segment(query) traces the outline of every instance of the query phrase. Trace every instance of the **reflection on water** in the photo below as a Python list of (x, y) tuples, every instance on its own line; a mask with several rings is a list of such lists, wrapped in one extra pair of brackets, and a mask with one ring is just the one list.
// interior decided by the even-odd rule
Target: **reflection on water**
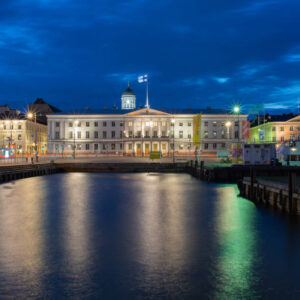
[(291, 219), (257, 207), (252, 203), (236, 196), (238, 191), (234, 185), (219, 185), (205, 184), (185, 174), (98, 174), (71, 173), (25, 179), (0, 185), (0, 297), (25, 298), (62, 298), (144, 299), (198, 299), (202, 298), (221, 299), (280, 298), (284, 297), (297, 298), (300, 294), (297, 278), (300, 274), (300, 230), (298, 218)]

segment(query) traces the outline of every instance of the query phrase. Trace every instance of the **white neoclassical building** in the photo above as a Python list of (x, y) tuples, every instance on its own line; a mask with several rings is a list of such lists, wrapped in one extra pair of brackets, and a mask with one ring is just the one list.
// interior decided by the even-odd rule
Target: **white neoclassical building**
[(160, 151), (165, 156), (174, 154), (179, 155), (192, 155), (196, 152), (204, 154), (215, 154), (219, 151), (230, 150), (232, 143), (241, 142), (245, 140), (242, 135), (242, 124), (248, 119), (246, 114), (232, 114), (227, 111), (218, 109), (208, 109), (164, 110), (158, 110), (147, 108), (132, 110), (105, 110), (97, 111), (89, 110), (67, 113), (48, 114), (48, 153), (56, 154), (67, 153), (71, 154), (76, 150), (76, 155), (83, 154), (115, 154), (141, 156), (147, 156), (152, 151)]

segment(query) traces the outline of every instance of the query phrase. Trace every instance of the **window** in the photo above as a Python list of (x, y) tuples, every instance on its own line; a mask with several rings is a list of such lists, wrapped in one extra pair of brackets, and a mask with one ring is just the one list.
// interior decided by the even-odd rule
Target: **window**
[(207, 138), (208, 138), (208, 131), (205, 131), (204, 133), (204, 137)]
[(225, 122), (223, 122), (225, 121), (221, 122), (221, 126), (224, 127), (225, 126)]
[(272, 142), (276, 142), (276, 137), (272, 137)]
[(81, 127), (81, 122), (78, 122), (77, 125), (77, 127)]
[(120, 127), (123, 127), (124, 126), (124, 122), (122, 121), (120, 121)]
[(162, 132), (161, 136), (164, 137), (166, 137), (166, 131), (162, 131)]
[(212, 124), (215, 128), (217, 126), (217, 122), (215, 121), (213, 121)]
[(79, 130), (77, 133), (77, 138), (80, 139), (81, 137), (81, 132)]
[(188, 133), (188, 138), (191, 139), (191, 133)]
[[(98, 122), (94, 122), (94, 127), (98, 127)], [(94, 144), (97, 145), (98, 147), (98, 144)], [(98, 148), (97, 147), (97, 149), (98, 149)]]
[(213, 149), (216, 149), (217, 148), (217, 144), (215, 143), (213, 143)]
[(300, 127), (298, 127), (298, 131), (300, 131)]
[(276, 131), (276, 127), (272, 127), (272, 131)]
[(69, 127), (73, 127), (73, 123), (71, 122), (69, 122), (68, 125)]
[(162, 144), (162, 150), (166, 150), (166, 144)]
[(153, 124), (154, 127), (157, 127), (158, 124), (157, 121), (154, 121)]
[(183, 138), (183, 131), (179, 131), (179, 138)]
[(215, 131), (213, 131), (213, 137), (216, 137), (217, 136), (217, 132)]
[(94, 138), (98, 138), (98, 131), (94, 131)]
[(149, 137), (149, 131), (145, 131), (145, 137)]
[(115, 138), (115, 131), (112, 131), (111, 133), (111, 137), (114, 138)]
[(291, 134), (290, 137), (291, 140), (294, 140), (295, 139), (295, 135), (293, 134)]
[(86, 138), (87, 140), (90, 136), (89, 131), (86, 131)]
[(191, 127), (192, 126), (192, 122), (188, 122), (188, 126)]
[(4, 130), (6, 130), (6, 125), (3, 125)]
[(133, 136), (133, 132), (132, 131), (128, 131), (130, 132), (128, 133), (130, 138), (134, 137)]
[(107, 126), (107, 122), (105, 121), (103, 121), (103, 127), (106, 127)]
[(162, 121), (161, 125), (162, 123), (162, 127), (165, 127), (166, 125), (166, 121)]
[(111, 125), (113, 126), (111, 127), (115, 127), (115, 121), (112, 121)]
[(208, 121), (205, 121), (204, 124), (204, 126), (208, 126)]
[(174, 149), (174, 144), (172, 143), (171, 142), (170, 147), (173, 151)]
[(180, 144), (179, 147), (180, 151), (181, 150), (184, 148), (183, 144)]
[(290, 131), (294, 131), (294, 126), (290, 126)]
[(102, 149), (105, 150), (106, 150), (106, 144), (102, 144)]
[(284, 126), (281, 126), (280, 129), (280, 131), (284, 131)]
[(86, 127), (89, 127), (90, 126), (90, 122), (86, 122)]
[(224, 138), (225, 138), (225, 131), (223, 129), (221, 132), (221, 137)]
[(73, 132), (71, 130), (69, 133), (69, 138), (72, 139), (73, 137)]
[(98, 144), (94, 144), (94, 151), (97, 151), (98, 149)]
[(128, 150), (132, 150), (132, 144), (130, 144), (132, 143), (128, 144)]
[(89, 150), (89, 144), (85, 144), (85, 150)]
[(239, 132), (237, 131), (235, 131), (235, 138), (239, 138)]
[(132, 127), (133, 123), (132, 121), (129, 121), (128, 124), (129, 127)]
[(156, 137), (157, 139), (158, 135), (157, 131), (153, 131), (153, 137)]
[(284, 136), (281, 136), (281, 140), (283, 143), (284, 139)]
[(206, 142), (204, 145), (204, 149), (208, 149), (208, 144)]
[(107, 138), (107, 132), (105, 131), (103, 131), (103, 137), (104, 139)]
[(22, 125), (20, 123), (18, 126), (19, 131), (20, 130), (22, 129)]
[(59, 132), (55, 132), (55, 139), (59, 139), (60, 137), (60, 133)]
[(148, 121), (146, 121), (145, 124), (146, 127), (149, 127), (150, 126), (150, 122)]
[(81, 144), (77, 144), (76, 147), (77, 150), (82, 150), (82, 148)]
[(111, 144), (111, 149), (114, 150), (115, 150), (115, 144)]
[(222, 143), (221, 146), (222, 149), (224, 149), (226, 145), (224, 144), (226, 143)]
[(120, 143), (120, 150), (123, 150), (123, 145), (124, 144)]
[(21, 140), (22, 138), (21, 134), (18, 134), (18, 140)]
[(137, 131), (137, 137), (140, 138), (141, 136), (141, 131)]
[(121, 130), (120, 132), (120, 138), (124, 137), (123, 136), (123, 134)]
[(60, 127), (60, 122), (55, 122), (55, 127)]
[(239, 122), (237, 121), (234, 122), (235, 126), (239, 126)]
[(181, 122), (180, 121), (179, 126), (183, 126), (183, 123)]

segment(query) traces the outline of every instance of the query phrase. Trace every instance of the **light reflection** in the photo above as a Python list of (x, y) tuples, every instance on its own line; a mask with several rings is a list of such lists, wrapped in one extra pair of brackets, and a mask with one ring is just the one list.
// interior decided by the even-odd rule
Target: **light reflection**
[(216, 278), (217, 286), (215, 290), (217, 299), (221, 297), (228, 298), (239, 295), (241, 299), (251, 295), (251, 289), (255, 283), (254, 270), (257, 257), (255, 252), (257, 248), (257, 241), (256, 232), (254, 227), (255, 207), (245, 210), (242, 206), (249, 203), (244, 203), (245, 200), (236, 196), (238, 192), (237, 189), (231, 186), (218, 187), (218, 203), (216, 220), (217, 224), (216, 232), (218, 241), (218, 247), (220, 252), (216, 262), (219, 276)]
[[(32, 297), (39, 294), (42, 289), (40, 272), (44, 266), (44, 260), (45, 244), (42, 226), (42, 208), (43, 202), (42, 200), (45, 196), (41, 190), (38, 194), (34, 194), (35, 187), (41, 185), (41, 180), (35, 178), (34, 180), (18, 181), (18, 189), (14, 190), (14, 183), (8, 183), (0, 186), (0, 254), (0, 264), (1, 272), (5, 274), (5, 278), (15, 284), (15, 291), (18, 284), (25, 286), (31, 291)], [(13, 279), (18, 278), (18, 280)]]
[(80, 273), (87, 271), (90, 257), (90, 241), (89, 232), (90, 228), (89, 211), (89, 205), (90, 197), (89, 192), (90, 188), (89, 184), (90, 176), (86, 176), (86, 174), (80, 173), (73, 173), (64, 175), (62, 184), (65, 188), (64, 191), (62, 209), (63, 229), (63, 243), (66, 266), (66, 271), (75, 276)]

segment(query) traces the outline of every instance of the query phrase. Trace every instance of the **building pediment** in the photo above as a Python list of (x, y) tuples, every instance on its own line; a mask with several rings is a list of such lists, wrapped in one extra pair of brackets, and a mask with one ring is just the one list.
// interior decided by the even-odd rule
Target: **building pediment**
[(145, 109), (141, 109), (125, 114), (130, 116), (145, 115), (168, 115), (170, 114), (161, 111), (149, 108), (143, 108)]
[(288, 122), (300, 122), (300, 115), (297, 116), (292, 118), (287, 121)]

